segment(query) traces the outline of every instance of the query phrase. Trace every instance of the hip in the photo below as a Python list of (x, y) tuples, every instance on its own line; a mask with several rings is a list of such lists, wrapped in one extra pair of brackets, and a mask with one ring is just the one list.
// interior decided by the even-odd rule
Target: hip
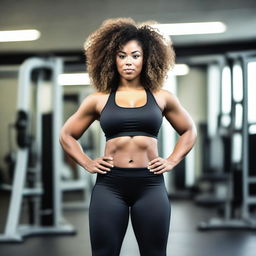
[(143, 188), (155, 186), (160, 186), (164, 185), (164, 179), (163, 174), (155, 174), (149, 171), (149, 169), (145, 167), (134, 168), (126, 167), (121, 167), (115, 166), (110, 168), (111, 170), (105, 174), (103, 174), (97, 173), (96, 185), (103, 185), (118, 188), (139, 188), (137, 187)]

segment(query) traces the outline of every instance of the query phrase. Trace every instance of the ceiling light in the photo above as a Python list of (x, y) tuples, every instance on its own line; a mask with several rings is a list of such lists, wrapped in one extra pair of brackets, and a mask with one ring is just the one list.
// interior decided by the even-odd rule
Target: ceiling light
[(60, 85), (87, 85), (91, 84), (90, 81), (88, 73), (72, 73), (70, 74), (63, 74), (59, 75), (58, 81)]
[(169, 74), (176, 76), (178, 76), (187, 75), (189, 72), (189, 67), (185, 64), (176, 64), (173, 69), (174, 70), (169, 71)]
[(6, 42), (23, 41), (31, 41), (36, 40), (40, 37), (40, 33), (38, 30), (34, 30), (32, 29), (30, 30), (20, 30), (4, 31), (0, 31), (0, 42)]
[(200, 34), (207, 34), (218, 33), (222, 33), (226, 31), (226, 26), (224, 23), (220, 22), (199, 22), (195, 23), (183, 23), (163, 24), (156, 24), (150, 25), (160, 30), (160, 32), (164, 33), (164, 34), (172, 36), (173, 35), (179, 35)]

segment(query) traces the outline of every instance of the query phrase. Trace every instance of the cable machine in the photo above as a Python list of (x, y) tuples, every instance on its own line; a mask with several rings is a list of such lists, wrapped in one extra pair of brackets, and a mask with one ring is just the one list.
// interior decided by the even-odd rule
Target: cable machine
[[(52, 57), (46, 58), (39, 58), (33, 57), (23, 62), (19, 70), (18, 77), (18, 106), (17, 119), (15, 125), (17, 133), (17, 142), (18, 148), (12, 185), (4, 187), (9, 189), (11, 193), (10, 201), (4, 233), (0, 235), (0, 242), (12, 241), (21, 242), (25, 236), (40, 234), (76, 234), (73, 226), (66, 222), (62, 215), (62, 196), (60, 174), (62, 166), (62, 154), (59, 142), (59, 133), (62, 123), (62, 95), (61, 88), (58, 83), (58, 77), (62, 72), (63, 66), (63, 62), (61, 58)], [(52, 111), (42, 115), (41, 109), (45, 103), (41, 100), (42, 85), (43, 81), (49, 81), (52, 94), (51, 103), (52, 107)], [(31, 98), (30, 89), (34, 75), (36, 78), (36, 111), (35, 116), (36, 120), (35, 137), (32, 136), (32, 117), (29, 103)], [(26, 198), (29, 202), (29, 225), (24, 225), (19, 224), (21, 214), (22, 204)], [(31, 159), (31, 151), (36, 152)]]
[[(231, 53), (227, 54), (227, 62), (230, 72), (230, 98), (228, 98), (222, 94), (222, 105), (224, 101), (230, 101), (230, 112), (228, 113), (221, 114), (219, 120), (222, 130), (230, 140), (230, 156), (225, 157), (230, 164), (230, 169), (228, 173), (227, 186), (227, 193), (224, 205), (224, 218), (213, 218), (208, 221), (201, 222), (198, 227), (200, 230), (223, 229), (256, 229), (256, 219), (253, 210), (256, 205), (256, 194), (252, 185), (256, 183), (256, 165), (250, 164), (252, 161), (254, 153), (251, 141), (255, 135), (250, 133), (250, 127), (256, 126), (256, 117), (254, 121), (248, 120), (248, 115), (251, 107), (248, 104), (248, 98), (250, 95), (250, 91), (248, 94), (248, 64), (253, 58), (249, 56), (256, 56), (256, 52), (251, 52), (247, 53)], [(224, 145), (226, 143), (224, 139), (223, 141)], [(222, 82), (222, 87), (225, 86)]]

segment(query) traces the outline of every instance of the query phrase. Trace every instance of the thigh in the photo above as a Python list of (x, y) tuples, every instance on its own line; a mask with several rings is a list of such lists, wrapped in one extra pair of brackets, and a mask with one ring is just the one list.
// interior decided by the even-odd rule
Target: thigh
[(164, 183), (158, 185), (147, 188), (134, 204), (131, 209), (131, 220), (132, 224), (139, 247), (141, 256), (165, 256), (169, 231), (171, 210), (170, 202), (168, 196)]
[(129, 217), (129, 208), (117, 193), (116, 191), (113, 191), (107, 186), (95, 184), (95, 185), (92, 191), (90, 204), (89, 209), (89, 224), (91, 244), (92, 256), (118, 256), (120, 251), (123, 239), (127, 228)]

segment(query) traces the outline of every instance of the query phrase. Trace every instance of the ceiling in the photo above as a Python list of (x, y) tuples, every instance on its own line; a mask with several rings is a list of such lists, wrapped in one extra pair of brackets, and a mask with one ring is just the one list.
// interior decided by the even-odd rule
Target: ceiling
[(40, 40), (28, 42), (16, 42), (0, 43), (0, 54), (31, 52), (64, 51), (82, 51), (84, 40), (89, 34), (98, 28), (104, 19), (118, 17), (131, 17), (139, 22), (149, 20), (155, 20), (161, 23), (179, 23), (188, 22), (221, 21), (227, 25), (227, 31), (223, 34), (192, 35), (182, 36), (172, 36), (174, 47), (207, 44), (239, 42), (243, 42), (256, 40), (256, 0), (180, 0), (176, 1), (164, 0), (139, 0), (135, 1), (105, 0), (96, 0), (92, 1), (80, 0), (57, 0), (53, 1), (45, 0), (25, 0), (21, 1), (5, 0), (1, 0), (0, 30), (28, 29), (38, 29), (41, 33)]

